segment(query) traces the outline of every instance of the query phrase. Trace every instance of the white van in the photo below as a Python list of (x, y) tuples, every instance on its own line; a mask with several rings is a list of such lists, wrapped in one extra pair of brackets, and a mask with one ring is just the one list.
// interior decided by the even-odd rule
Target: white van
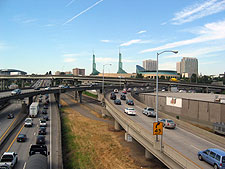
[(33, 102), (30, 106), (29, 112), (29, 116), (32, 117), (36, 117), (39, 111), (39, 103), (37, 102)]

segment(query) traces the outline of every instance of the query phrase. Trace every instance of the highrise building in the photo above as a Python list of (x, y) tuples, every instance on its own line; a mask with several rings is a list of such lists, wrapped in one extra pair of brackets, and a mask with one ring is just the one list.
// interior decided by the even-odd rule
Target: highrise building
[(92, 67), (92, 71), (91, 75), (97, 75), (101, 72), (97, 71), (96, 67), (95, 56), (93, 52), (93, 60)]
[(176, 70), (179, 75), (181, 72), (181, 62), (177, 62), (176, 65)]
[(148, 71), (155, 71), (157, 68), (157, 62), (158, 61), (154, 60), (148, 59), (150, 60), (144, 60), (143, 63), (143, 68)]
[(183, 74), (181, 75), (189, 78), (193, 75), (191, 74), (196, 74), (198, 77), (198, 62), (197, 58), (187, 57), (183, 57), (180, 64), (180, 74)]
[(74, 68), (73, 71), (73, 75), (77, 76), (82, 75), (80, 76), (85, 76), (85, 69)]
[(124, 69), (123, 71), (122, 58), (120, 51), (119, 52), (119, 58), (118, 69), (117, 74), (127, 74), (127, 73)]

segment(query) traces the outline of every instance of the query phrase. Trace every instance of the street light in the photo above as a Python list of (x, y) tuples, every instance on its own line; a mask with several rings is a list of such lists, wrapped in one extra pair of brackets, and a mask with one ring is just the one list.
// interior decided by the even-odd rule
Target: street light
[[(156, 122), (158, 122), (158, 56), (163, 53), (170, 52), (175, 53), (173, 54), (177, 54), (179, 52), (177, 51), (170, 50), (166, 50), (164, 51), (163, 51), (159, 53), (157, 53), (157, 66), (156, 81)], [(158, 141), (158, 135), (156, 135), (156, 141)]]
[(111, 64), (104, 64), (103, 67), (103, 79), (102, 88), (103, 100), (104, 98), (104, 67), (108, 65), (111, 66)]

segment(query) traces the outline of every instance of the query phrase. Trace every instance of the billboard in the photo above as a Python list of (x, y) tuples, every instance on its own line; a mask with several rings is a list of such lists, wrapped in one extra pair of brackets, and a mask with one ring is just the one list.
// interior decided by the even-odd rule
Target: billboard
[(171, 97), (166, 97), (166, 105), (171, 106), (182, 108), (182, 99), (181, 98)]

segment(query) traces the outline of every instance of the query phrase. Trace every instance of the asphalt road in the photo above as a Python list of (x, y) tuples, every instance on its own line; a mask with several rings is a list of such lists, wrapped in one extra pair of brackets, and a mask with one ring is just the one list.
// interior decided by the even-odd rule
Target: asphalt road
[[(182, 154), (200, 166), (205, 169), (209, 169), (213, 167), (203, 161), (199, 161), (197, 155), (198, 151), (204, 150), (208, 148), (217, 148), (221, 149), (225, 151), (225, 144), (224, 147), (221, 147), (208, 141), (180, 128), (177, 126), (176, 130), (172, 129), (164, 129), (163, 140), (163, 142), (169, 145), (174, 148)], [(129, 116), (127, 115), (130, 119), (134, 121), (150, 132), (153, 133), (153, 123), (155, 120), (155, 118), (148, 117), (143, 114), (142, 113), (143, 107), (139, 106), (141, 105), (128, 106), (125, 101), (121, 100), (122, 104), (120, 105), (115, 105), (115, 108), (121, 111), (121, 113), (124, 113), (124, 109), (127, 107), (134, 107), (136, 111), (137, 115), (135, 116)], [(120, 98), (120, 94), (121, 93), (117, 94), (117, 98)], [(130, 94), (127, 94), (128, 98), (130, 98)], [(114, 104), (112, 99), (111, 102)], [(108, 96), (108, 100), (109, 98), (109, 94)]]

